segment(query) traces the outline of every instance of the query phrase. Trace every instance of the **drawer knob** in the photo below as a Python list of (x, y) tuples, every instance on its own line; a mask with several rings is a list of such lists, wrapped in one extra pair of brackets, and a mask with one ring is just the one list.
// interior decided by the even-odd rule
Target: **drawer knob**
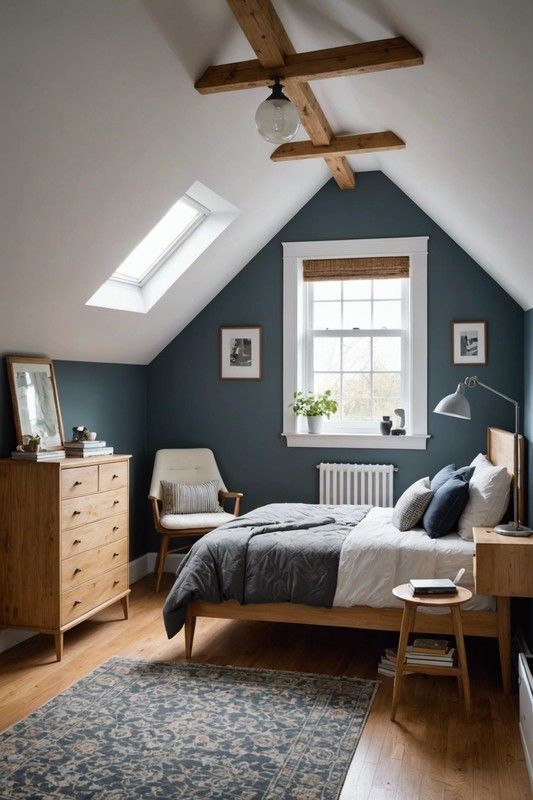
[(74, 482), (74, 486), (80, 486), (82, 485), (82, 481), (77, 480)]
[(77, 539), (75, 539), (74, 541), (73, 539), (73, 544), (75, 544), (76, 545), (81, 543), (81, 540)]
[(75, 567), (74, 573), (75, 575), (81, 572), (82, 570), (82, 569), (77, 567), (76, 569)]
[(73, 516), (76, 516), (81, 514), (81, 512), (77, 510), (76, 510), (74, 511), (73, 512)]
[(117, 578), (115, 581), (114, 579), (113, 586), (114, 586), (118, 585), (120, 582)]
[(114, 500), (113, 503), (113, 505), (116, 505), (120, 503), (120, 501), (118, 500)]
[(81, 605), (81, 601), (79, 600), (75, 600), (73, 604), (75, 606), (79, 605), (80, 603)]
[(113, 554), (113, 558), (116, 557), (120, 556), (119, 555), (119, 553), (118, 552), (114, 552)]
[(113, 526), (113, 532), (115, 532), (119, 530), (119, 526)]
[(118, 479), (119, 477), (119, 475), (117, 474), (113, 474), (112, 479)]

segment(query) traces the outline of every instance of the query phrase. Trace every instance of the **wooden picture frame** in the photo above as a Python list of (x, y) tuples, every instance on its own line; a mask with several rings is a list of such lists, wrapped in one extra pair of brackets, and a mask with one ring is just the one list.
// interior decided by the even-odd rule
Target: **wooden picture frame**
[[(17, 445), (23, 444), (23, 436), (37, 434), (41, 436), (41, 448), (49, 450), (64, 448), (64, 433), (54, 368), (52, 360), (47, 358), (24, 356), (6, 356), (5, 360), (12, 400), (17, 440)], [(28, 407), (27, 389), (32, 389), (32, 407)], [(37, 416), (42, 411), (42, 418)]]
[(262, 380), (262, 326), (244, 325), (234, 325), (232, 326), (219, 326), (219, 376), (221, 380)]
[(453, 365), (486, 365), (488, 358), (487, 331), (487, 325), (486, 321), (453, 321), (451, 330), (452, 360)]

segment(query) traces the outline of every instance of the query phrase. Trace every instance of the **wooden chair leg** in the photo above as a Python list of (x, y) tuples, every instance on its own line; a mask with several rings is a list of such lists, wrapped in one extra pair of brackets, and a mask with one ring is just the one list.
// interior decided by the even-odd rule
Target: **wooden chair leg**
[(169, 545), (169, 537), (165, 535), (162, 535), (161, 542), (156, 564), (155, 573), (155, 590), (157, 594), (160, 589), (161, 580), (164, 569), (167, 554)]
[(124, 596), (126, 597), (121, 598), (121, 602), (125, 620), (129, 619), (129, 595)]
[(405, 603), (403, 611), (397, 655), (395, 676), (394, 680), (393, 695), (391, 713), (391, 720), (394, 721), (400, 696), (403, 677), (404, 663), (409, 634), (412, 627), (414, 627), (414, 622), (416, 615), (416, 605)]
[(185, 656), (188, 661), (192, 656), (192, 651), (193, 643), (196, 621), (196, 617), (192, 615), (188, 608), (186, 612), (184, 632), (185, 632)]
[(462, 622), (460, 609), (457, 605), (450, 608), (453, 623), (458, 659), (458, 665), (461, 670), (461, 679), (467, 719), (470, 720), (471, 716), (471, 698), (467, 659), (464, 642)]
[(510, 598), (506, 597), (497, 597), (497, 609), (498, 631), (499, 650), (503, 689), (505, 694), (511, 694), (511, 623), (510, 614)]
[(56, 658), (59, 663), (62, 659), (63, 652), (64, 636), (65, 635), (61, 632), (54, 634)]

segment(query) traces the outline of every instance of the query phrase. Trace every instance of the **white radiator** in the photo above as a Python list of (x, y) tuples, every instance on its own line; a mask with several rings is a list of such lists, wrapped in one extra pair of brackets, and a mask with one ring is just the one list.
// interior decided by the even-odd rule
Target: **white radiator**
[(324, 504), (356, 504), (389, 507), (393, 507), (393, 478), (396, 468), (392, 465), (337, 464), (321, 463), (317, 466), (319, 470), (319, 503)]

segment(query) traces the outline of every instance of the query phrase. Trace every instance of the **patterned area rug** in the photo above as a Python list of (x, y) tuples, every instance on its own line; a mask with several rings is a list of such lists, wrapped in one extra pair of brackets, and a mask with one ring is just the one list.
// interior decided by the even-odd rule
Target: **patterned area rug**
[(166, 664), (114, 658), (4, 733), (0, 739), (0, 797), (21, 800), (121, 800), (143, 798), (198, 800), (337, 800), (377, 688), (375, 681), (265, 670), (253, 670), (188, 663)]

